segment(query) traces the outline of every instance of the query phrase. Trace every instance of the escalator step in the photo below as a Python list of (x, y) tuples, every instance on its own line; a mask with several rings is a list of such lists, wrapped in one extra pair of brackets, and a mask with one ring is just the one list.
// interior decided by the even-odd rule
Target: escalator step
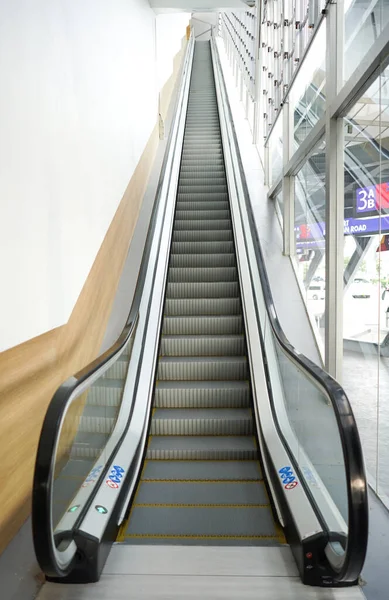
[(157, 377), (158, 380), (188, 380), (192, 381), (197, 380), (230, 380), (247, 379), (249, 375), (248, 369), (247, 358), (244, 356), (231, 357), (227, 356), (225, 357), (161, 357), (158, 362)]
[(224, 356), (229, 355), (236, 356), (243, 355), (245, 351), (245, 342), (243, 334), (233, 336), (162, 336), (161, 343), (160, 352), (162, 356)]
[(228, 191), (226, 182), (219, 184), (195, 183), (197, 184), (185, 184), (185, 180), (179, 181), (178, 189), (178, 193), (202, 193), (206, 194), (221, 193), (227, 193)]
[(241, 313), (241, 305), (239, 297), (235, 298), (208, 298), (186, 299), (166, 299), (164, 312), (165, 316), (176, 316), (225, 315), (237, 315)]
[(190, 409), (184, 408), (176, 409), (160, 408), (155, 410), (151, 424), (151, 435), (166, 435), (171, 436), (179, 435), (190, 436), (207, 435), (218, 436), (235, 435), (240, 436), (253, 434), (253, 425), (251, 409), (221, 408)]
[(214, 219), (210, 220), (205, 219), (199, 220), (191, 220), (186, 219), (182, 220), (176, 220), (174, 226), (176, 231), (185, 230), (191, 231), (196, 230), (231, 230), (231, 220), (229, 219), (218, 220)]
[(82, 416), (77, 418), (78, 424), (78, 431), (86, 432), (110, 434), (112, 431), (115, 424), (118, 412), (117, 406), (98, 406), (88, 403), (85, 407)]
[[(234, 483), (225, 481), (215, 482), (152, 482), (142, 481), (136, 497), (136, 506), (148, 504), (165, 505), (236, 505), (240, 506), (249, 505), (260, 505), (269, 506), (269, 502), (263, 482), (259, 481), (254, 481)], [(177, 461), (177, 465), (181, 464)]]
[(229, 210), (229, 205), (227, 201), (213, 201), (211, 197), (203, 197), (197, 201), (193, 201), (181, 200), (177, 201), (176, 207), (178, 211), (201, 211), (205, 210), (210, 211), (224, 211)]
[(170, 267), (168, 274), (168, 282), (177, 282), (181, 283), (188, 282), (220, 282), (237, 281), (238, 278), (236, 266), (232, 267), (194, 267), (190, 269), (179, 267)]
[(251, 407), (251, 398), (250, 387), (248, 381), (161, 381), (157, 382), (155, 392), (155, 407), (176, 408), (236, 408)]
[(150, 436), (146, 456), (147, 459), (158, 460), (252, 460), (257, 459), (257, 449), (255, 440), (253, 436)]
[(185, 242), (194, 241), (224, 241), (233, 240), (232, 228), (222, 230), (222, 229), (211, 230), (213, 229), (205, 230), (174, 230), (172, 239), (177, 242), (182, 241), (187, 241)]
[(177, 202), (178, 202), (182, 205), (186, 202), (202, 202), (200, 203), (207, 202), (228, 202), (228, 194), (224, 192), (220, 193), (208, 194), (200, 192), (196, 192), (194, 193), (182, 193), (178, 194), (177, 198)]
[(234, 253), (229, 254), (225, 253), (219, 254), (214, 253), (210, 254), (196, 254), (191, 253), (187, 254), (172, 254), (170, 257), (170, 267), (175, 268), (186, 268), (190, 267), (201, 268), (228, 267), (235, 267), (236, 262)]
[(125, 536), (144, 536), (155, 537), (160, 536), (164, 537), (173, 536), (177, 538), (188, 536), (199, 538), (216, 537), (257, 537), (278, 540), (278, 536), (271, 512), (267, 507), (261, 507), (247, 506), (238, 510), (235, 506), (212, 507), (143, 507), (134, 506), (129, 524)]
[(116, 362), (103, 374), (102, 379), (120, 379), (124, 380), (126, 378), (128, 367), (128, 356), (122, 354)]
[(243, 325), (243, 319), (241, 315), (232, 316), (221, 316), (169, 317), (164, 317), (163, 323), (162, 334), (171, 335), (231, 335), (240, 334), (244, 332)]
[(106, 379), (100, 378), (90, 389), (87, 398), (87, 404), (89, 405), (116, 406), (120, 405), (124, 386), (124, 381), (121, 379)]
[[(222, 210), (211, 210), (204, 207), (204, 209), (194, 211), (188, 210), (176, 210), (176, 220), (184, 220), (197, 221), (202, 219), (211, 220), (226, 220), (230, 219), (230, 212), (228, 209)], [(204, 188), (209, 189), (210, 186), (207, 186), (205, 183)]]
[(237, 281), (231, 281), (227, 282), (198, 282), (168, 283), (167, 288), (167, 298), (218, 298), (237, 297), (239, 294), (239, 287)]
[(220, 254), (225, 253), (229, 254), (234, 253), (234, 245), (232, 241), (206, 241), (202, 242), (172, 242), (171, 254), (190, 254), (188, 253), (197, 254)]
[(258, 481), (262, 480), (262, 474), (258, 460), (226, 461), (228, 460), (214, 461), (201, 460), (189, 461), (161, 461), (147, 460), (142, 475), (142, 481), (194, 481), (198, 482), (207, 481)]

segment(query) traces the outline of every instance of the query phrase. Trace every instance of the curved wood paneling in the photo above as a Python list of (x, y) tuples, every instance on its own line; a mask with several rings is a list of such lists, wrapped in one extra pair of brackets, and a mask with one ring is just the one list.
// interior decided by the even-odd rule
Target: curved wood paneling
[[(159, 142), (159, 130), (157, 122), (104, 239), (85, 284), (67, 324), (8, 350), (0, 354), (0, 449), (1, 453), (0, 468), (0, 553), (5, 548), (29, 514), (33, 471), (37, 444), (45, 411), (57, 387), (68, 377), (82, 368), (97, 356), (102, 343), (117, 288), (137, 220), (138, 214)], [(161, 99), (166, 110), (169, 103), (185, 47), (184, 43), (174, 62), (174, 73), (161, 92)]]

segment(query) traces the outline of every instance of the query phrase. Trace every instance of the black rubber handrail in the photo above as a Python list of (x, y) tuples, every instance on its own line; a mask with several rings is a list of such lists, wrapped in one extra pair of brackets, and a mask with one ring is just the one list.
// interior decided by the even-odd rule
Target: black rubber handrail
[(297, 350), (288, 340), (280, 324), (275, 307), (251, 204), (235, 128), (218, 51), (216, 50), (216, 58), (225, 95), (227, 112), (233, 134), (233, 139), (243, 187), (246, 208), (248, 216), (266, 309), (274, 336), (285, 353), (326, 392), (332, 404), (339, 430), (345, 464), (348, 499), (348, 535), (346, 553), (341, 569), (336, 574), (336, 581), (346, 583), (356, 582), (360, 574), (366, 557), (368, 537), (368, 493), (362, 447), (354, 415), (348, 398), (345, 392), (338, 382), (319, 366)]
[[(49, 405), (42, 425), (35, 463), (32, 498), (32, 523), (34, 547), (38, 562), (43, 572), (50, 577), (65, 577), (72, 569), (77, 556), (64, 569), (59, 565), (55, 555), (51, 517), (52, 501), (52, 476), (55, 464), (55, 451), (62, 423), (72, 399), (79, 389), (83, 390), (93, 383), (99, 371), (104, 372), (119, 356), (135, 331), (139, 315), (139, 311), (156, 224), (157, 216), (161, 200), (161, 189), (166, 176), (166, 166), (174, 128), (171, 126), (155, 195), (156, 199), (153, 207), (135, 291), (129, 315), (121, 334), (111, 347), (73, 376), (67, 379), (56, 391)], [(72, 530), (75, 530), (84, 517), (101, 483), (105, 479), (108, 468), (122, 440), (122, 435), (105, 464), (105, 465), (87, 501), (80, 511)], [(172, 115), (176, 115), (179, 107), (180, 95), (178, 92)], [(188, 54), (184, 59), (183, 73), (187, 64)], [(189, 40), (187, 52), (189, 51)]]

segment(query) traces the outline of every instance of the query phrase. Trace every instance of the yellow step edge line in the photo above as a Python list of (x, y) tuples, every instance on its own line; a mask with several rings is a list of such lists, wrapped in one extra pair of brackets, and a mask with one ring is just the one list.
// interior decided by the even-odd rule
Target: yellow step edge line
[(277, 534), (278, 539), (281, 544), (287, 544), (284, 532), (280, 524), (273, 518), (274, 523)]
[(145, 458), (139, 480), (135, 493), (133, 502), (131, 506), (129, 514), (127, 519), (123, 520), (123, 521), (119, 529), (116, 541), (120, 542), (124, 541), (125, 535), (125, 531), (126, 531), (131, 518), (131, 517), (136, 501), (141, 485), (141, 481), (148, 462)]
[(246, 539), (258, 539), (277, 540), (278, 542), (278, 537), (274, 535), (255, 535), (251, 536), (247, 535), (234, 536), (224, 535), (186, 535), (178, 534), (174, 535), (164, 534), (127, 534), (124, 539), (164, 539), (162, 538), (171, 539), (223, 539), (227, 540)]
[(151, 503), (153, 504), (142, 503), (133, 505), (139, 508), (240, 508), (244, 509), (257, 508), (269, 508), (271, 504), (255, 504), (251, 505), (243, 504), (185, 504), (181, 503), (177, 504)]

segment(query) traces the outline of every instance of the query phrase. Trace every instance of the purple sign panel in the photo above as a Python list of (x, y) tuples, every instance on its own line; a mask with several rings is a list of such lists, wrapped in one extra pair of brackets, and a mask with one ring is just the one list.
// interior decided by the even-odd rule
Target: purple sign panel
[[(379, 216), (359, 219), (351, 218), (344, 220), (344, 235), (353, 235), (362, 236), (389, 233), (389, 215), (385, 216)], [(310, 225), (303, 224), (295, 228), (296, 240), (296, 247), (307, 248), (324, 247), (325, 227), (324, 221)]]
[(356, 207), (357, 213), (370, 212), (376, 210), (376, 185), (363, 188), (358, 188), (356, 191)]
[(377, 214), (379, 210), (387, 212), (389, 208), (389, 182), (385, 182), (374, 185), (356, 189), (356, 215), (363, 214), (367, 216)]

